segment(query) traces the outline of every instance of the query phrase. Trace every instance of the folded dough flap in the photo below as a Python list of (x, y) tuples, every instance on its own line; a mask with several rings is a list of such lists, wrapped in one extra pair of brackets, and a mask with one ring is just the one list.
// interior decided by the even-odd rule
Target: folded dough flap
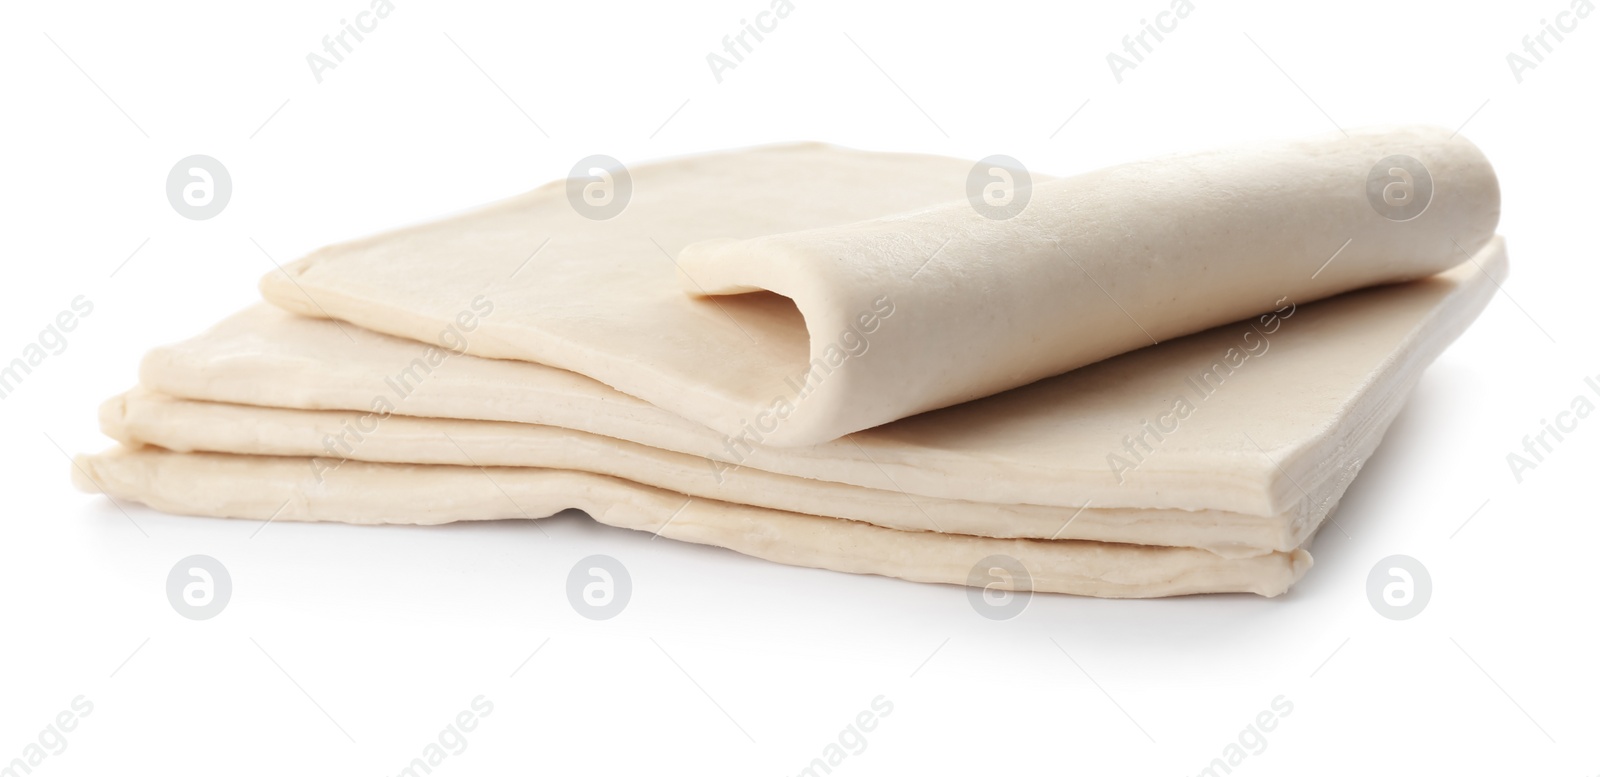
[(710, 240), (690, 245), (677, 257), (691, 294), (734, 295), (762, 289), (790, 297), (804, 317), (810, 336), (810, 363), (796, 364), (771, 414), (784, 416), (761, 431), (768, 445), (814, 444), (914, 414), (987, 396), (1168, 339), (1354, 289), (1432, 275), (1464, 261), (1490, 240), (1499, 216), (1498, 181), (1478, 148), (1445, 129), (1421, 128), (1355, 130), (1345, 135), (1154, 159), (1015, 189), (1011, 200), (1027, 200), (1020, 213), (997, 213), (976, 198), (848, 224), (740, 240)]
[(1156, 159), (1058, 180), (1038, 175), (1006, 196), (1027, 204), (1008, 218), (998, 218), (974, 183), (995, 170), (952, 158), (854, 151), (816, 144), (756, 148), (630, 166), (625, 208), (596, 217), (560, 182), (460, 215), (318, 250), (262, 278), (262, 295), (279, 308), (480, 356), (537, 363), (583, 375), (721, 434), (735, 447), (814, 445), (912, 415), (1004, 391), (1144, 346), (1355, 288), (1433, 274), (1465, 260), (1488, 241), (1498, 221), (1498, 186), (1481, 152), (1444, 129), (1358, 130), (1326, 138)]

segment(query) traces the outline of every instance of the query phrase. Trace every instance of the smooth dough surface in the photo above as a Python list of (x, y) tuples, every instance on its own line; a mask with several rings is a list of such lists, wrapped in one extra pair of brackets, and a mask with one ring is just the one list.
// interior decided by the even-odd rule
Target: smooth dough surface
[(716, 546), (784, 564), (937, 583), (966, 585), (975, 566), (991, 555), (1005, 555), (1020, 561), (1030, 576), (1029, 590), (1117, 598), (1153, 597), (1216, 592), (1248, 592), (1272, 597), (1283, 593), (1309, 569), (1312, 560), (1304, 549), (1231, 560), (1203, 550), (1091, 542), (985, 538), (924, 532), (904, 532), (852, 521), (817, 517), (684, 496), (606, 476), (564, 470), (346, 463), (337, 478), (312, 479), (309, 459), (173, 452), (152, 448), (118, 449), (76, 457), (73, 476), (79, 489), (137, 502), (171, 513), (278, 521), (336, 521), (361, 524), (436, 524), (454, 521), (544, 517), (574, 507), (609, 525), (657, 533), (668, 538)]
[(150, 445), (174, 451), (305, 457), (315, 479), (337, 478), (347, 460), (393, 463), (567, 469), (615, 477), (691, 496), (833, 518), (843, 518), (906, 531), (928, 531), (1002, 538), (1066, 539), (1201, 548), (1234, 558), (1303, 547), (1354, 477), (1354, 470), (1324, 483), (1303, 483), (1312, 497), (1300, 503), (1305, 509), (1283, 516), (1257, 516), (1213, 510), (1194, 511), (994, 504), (942, 499), (740, 468), (720, 476), (696, 457), (569, 429), (518, 423), (390, 416), (378, 420), (355, 411), (287, 409), (181, 399), (137, 389), (104, 402), (100, 415), (102, 432), (128, 447)]
[[(263, 406), (528, 423), (573, 429), (702, 458), (708, 471), (733, 478), (740, 467), (914, 495), (980, 503), (1230, 512), (1253, 516), (1320, 515), (1332, 500), (1313, 485), (1347, 479), (1371, 451), (1424, 367), (1475, 318), (1507, 271), (1503, 240), (1496, 237), (1469, 262), (1427, 279), (1355, 292), (1142, 349), (985, 399), (920, 415), (815, 446), (785, 449), (745, 444), (575, 373), (531, 363), (452, 354), (421, 344), (256, 305), (193, 339), (151, 351), (141, 365), (141, 384), (174, 397)], [(1189, 403), (1187, 415), (1178, 420), (1178, 400)], [(1158, 439), (1146, 424), (1169, 429)]]
[[(872, 353), (845, 361), (795, 404), (794, 414), (764, 438), (776, 445), (812, 444), (892, 420), (990, 395), (1136, 349), (1271, 310), (1286, 300), (1303, 303), (1357, 288), (1424, 277), (1458, 265), (1493, 236), (1499, 213), (1498, 185), (1489, 162), (1471, 143), (1444, 128), (1363, 129), (1316, 138), (1161, 157), (1033, 185), (1024, 209), (1010, 218), (992, 218), (966, 200), (846, 225), (740, 240), (714, 240), (686, 246), (679, 259), (689, 293), (730, 294), (772, 290), (793, 298), (811, 328), (813, 372), (826, 374), (829, 338), (851, 329), (855, 316), (883, 299), (893, 300), (897, 316), (872, 337)], [(1428, 202), (1421, 215), (1403, 222), (1385, 218), (1370, 202), (1369, 175), (1378, 161), (1401, 154), (1423, 161)]]
[[(432, 343), (481, 296), (497, 305), (464, 347), (469, 354), (534, 362), (576, 372), (730, 437), (751, 436), (766, 446), (814, 445), (914, 414), (993, 394), (1113, 355), (1272, 309), (1284, 299), (1300, 304), (1358, 287), (1429, 275), (1459, 263), (1490, 240), (1499, 215), (1498, 185), (1481, 152), (1445, 129), (1399, 128), (1157, 159), (1052, 182), (1037, 175), (1028, 208), (1011, 220), (988, 220), (966, 202), (971, 162), (933, 157), (857, 152), (811, 144), (699, 156), (634, 167), (628, 206), (612, 219), (590, 220), (569, 203), (569, 182), (559, 182), (464, 215), (322, 249), (262, 278), (263, 296), (293, 313), (342, 319), (375, 330)], [(1420, 159), (1429, 168), (1431, 199), (1422, 214), (1405, 222), (1386, 219), (1369, 203), (1369, 174), (1379, 160), (1399, 153)]]

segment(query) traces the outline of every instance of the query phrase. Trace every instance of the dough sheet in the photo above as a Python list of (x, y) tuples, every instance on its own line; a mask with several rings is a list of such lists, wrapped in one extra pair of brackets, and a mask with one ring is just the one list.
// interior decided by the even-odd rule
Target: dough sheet
[(1283, 516), (1256, 516), (1222, 511), (1148, 510), (1125, 508), (1074, 508), (967, 502), (795, 477), (745, 467), (720, 478), (695, 457), (574, 430), (528, 424), (398, 416), (369, 420), (355, 411), (295, 410), (179, 399), (138, 389), (108, 400), (101, 408), (101, 428), (108, 436), (129, 447), (151, 445), (170, 450), (304, 457), (314, 479), (336, 477), (348, 460), (392, 463), (566, 469), (601, 474), (691, 496), (826, 517), (850, 519), (895, 529), (1007, 538), (1064, 539), (1202, 548), (1233, 557), (1300, 548), (1335, 503), (1350, 479), (1308, 485), (1314, 498), (1302, 503), (1306, 510)]
[[(653, 532), (668, 538), (716, 546), (784, 564), (965, 586), (978, 562), (998, 554), (1018, 560), (1029, 575), (1026, 590), (1120, 598), (1140, 598), (1216, 592), (1244, 592), (1279, 596), (1312, 565), (1304, 549), (1231, 560), (1203, 550), (1091, 542), (985, 538), (926, 532), (904, 532), (846, 520), (823, 518), (685, 496), (606, 476), (565, 470), (348, 463), (334, 476), (315, 482), (306, 459), (117, 448), (75, 459), (73, 476), (78, 488), (148, 505), (169, 513), (279, 521), (335, 521), (358, 524), (436, 524), (456, 521), (545, 517), (575, 506), (606, 525)], [(1002, 577), (1001, 587), (1014, 587)]]
[[(432, 343), (481, 295), (496, 300), (495, 312), (463, 346), (471, 354), (539, 363), (579, 373), (730, 437), (754, 437), (767, 446), (813, 445), (919, 413), (994, 394), (1147, 345), (1352, 289), (1430, 275), (1457, 265), (1492, 238), (1500, 209), (1495, 173), (1475, 146), (1443, 128), (1390, 128), (1160, 158), (1058, 180), (1036, 176), (1020, 215), (991, 220), (966, 198), (972, 163), (938, 157), (860, 152), (813, 144), (720, 153), (634, 166), (625, 209), (608, 220), (591, 220), (574, 207), (565, 181), (458, 216), (322, 249), (262, 278), (263, 296), (293, 313), (338, 318), (370, 329)], [(1428, 205), (1416, 218), (1394, 222), (1372, 207), (1368, 185), (1375, 163), (1405, 154), (1427, 165)]]
[(259, 406), (527, 423), (577, 430), (700, 458), (708, 476), (727, 480), (744, 468), (956, 501), (1065, 507), (1208, 510), (1263, 516), (1303, 515), (1328, 499), (1311, 494), (1313, 486), (1347, 472), (1370, 452), (1420, 373), (1481, 311), (1506, 273), (1504, 241), (1496, 237), (1469, 262), (1424, 280), (1363, 290), (1162, 343), (988, 398), (932, 412), (810, 447), (774, 448), (730, 438), (575, 373), (527, 362), (481, 358), (257, 305), (225, 320), (197, 338), (150, 351), (140, 367), (144, 387), (174, 397)]
[[(1029, 590), (1119, 598), (1234, 591), (1279, 596), (1311, 566), (1307, 547), (1380, 442), (1425, 367), (1477, 317), (1507, 272), (1496, 176), (1477, 148), (1448, 130), (1411, 127), (1165, 157), (1060, 179), (1037, 175), (1011, 193), (1028, 204), (1008, 218), (992, 218), (973, 188), (997, 173), (1028, 181), (1028, 175), (941, 157), (860, 152), (811, 143), (711, 154), (612, 170), (626, 207), (604, 220), (573, 204), (573, 182), (560, 182), (453, 217), (321, 249), (261, 279), (264, 300), (191, 339), (148, 352), (136, 387), (101, 406), (101, 426), (120, 446), (73, 462), (77, 486), (170, 512), (246, 519), (421, 524), (547, 516), (574, 507), (602, 522), (799, 566), (964, 585), (989, 556), (1021, 561)], [(1379, 214), (1372, 182), (1406, 165), (1427, 206), (1402, 221)]]

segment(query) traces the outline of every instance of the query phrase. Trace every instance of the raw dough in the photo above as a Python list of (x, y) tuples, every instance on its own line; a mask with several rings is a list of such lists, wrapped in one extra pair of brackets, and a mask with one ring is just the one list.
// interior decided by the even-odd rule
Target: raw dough
[(147, 444), (170, 450), (305, 457), (316, 478), (341, 478), (344, 459), (390, 463), (568, 469), (615, 477), (695, 497), (862, 522), (907, 531), (929, 531), (1006, 538), (1068, 539), (1203, 548), (1232, 558), (1293, 549), (1303, 546), (1350, 482), (1348, 477), (1306, 486), (1313, 494), (1290, 515), (1261, 517), (1221, 511), (1145, 510), (1122, 508), (1073, 508), (964, 502), (782, 475), (744, 467), (719, 479), (696, 457), (569, 429), (531, 424), (392, 416), (367, 425), (360, 412), (284, 409), (180, 399), (138, 389), (108, 400), (101, 408), (101, 428), (108, 436), (132, 448)]
[(78, 488), (140, 503), (171, 513), (264, 520), (431, 524), (453, 521), (547, 516), (573, 506), (609, 525), (658, 533), (667, 538), (718, 546), (778, 563), (965, 586), (975, 565), (993, 554), (1019, 559), (1031, 578), (1030, 590), (1107, 597), (1152, 597), (1214, 592), (1249, 592), (1267, 596), (1281, 595), (1311, 567), (1311, 557), (1303, 550), (1229, 560), (1203, 550), (1087, 542), (984, 538), (923, 532), (902, 532), (851, 521), (821, 518), (683, 496), (601, 475), (557, 470), (347, 463), (338, 477), (314, 482), (308, 459), (169, 452), (154, 448), (118, 449), (76, 457), (73, 478)]
[[(565, 181), (450, 219), (325, 248), (262, 278), (263, 296), (294, 313), (339, 318), (375, 330), (433, 343), (482, 296), (497, 307), (464, 346), (472, 354), (540, 363), (580, 373), (731, 437), (777, 447), (816, 444), (903, 417), (1012, 388), (1125, 351), (1271, 309), (1286, 299), (1299, 304), (1357, 287), (1431, 274), (1458, 263), (1489, 240), (1498, 218), (1498, 189), (1491, 167), (1473, 145), (1443, 129), (1402, 128), (1159, 159), (1051, 182), (1038, 175), (1029, 207), (1009, 221), (989, 221), (964, 202), (970, 163), (933, 157), (864, 153), (807, 144), (709, 155), (634, 167), (630, 203), (615, 219), (591, 222), (569, 205)], [(1422, 159), (1431, 174), (1431, 200), (1422, 215), (1402, 223), (1381, 217), (1368, 202), (1368, 175), (1378, 161), (1397, 153)], [(710, 238), (763, 240), (692, 248), (676, 259), (683, 246)], [(738, 296), (700, 299), (680, 292), (680, 283), (692, 291)]]
[[(1491, 238), (1499, 216), (1499, 189), (1489, 162), (1470, 142), (1442, 128), (1373, 130), (1154, 159), (1034, 185), (1026, 208), (1010, 219), (990, 219), (966, 200), (857, 223), (745, 240), (715, 240), (689, 245), (679, 257), (688, 293), (731, 294), (771, 290), (794, 299), (810, 329), (812, 372), (821, 377), (788, 418), (762, 436), (769, 445), (810, 444), (926, 411), (977, 399), (1120, 354), (1276, 308), (1286, 300), (1303, 303), (1362, 287), (1431, 275), (1457, 265)], [(1432, 197), (1421, 215), (1405, 222), (1386, 219), (1368, 202), (1368, 176), (1375, 163), (1398, 153), (1425, 161)], [(869, 356), (847, 359), (830, 374), (825, 351), (880, 299), (892, 299), (896, 316), (872, 336)], [(685, 413), (722, 430), (727, 424), (710, 409)]]
[[(961, 199), (971, 168), (958, 160), (853, 152), (812, 145), (720, 154), (636, 167), (630, 206), (609, 222), (582, 219), (559, 183), (460, 217), (324, 249), (262, 280), (270, 306), (247, 309), (194, 340), (148, 354), (137, 390), (103, 407), (105, 430), (128, 445), (74, 461), (78, 485), (174, 512), (261, 519), (417, 523), (542, 516), (575, 506), (601, 521), (798, 565), (963, 585), (986, 556), (1015, 556), (1030, 570), (1030, 589), (1122, 598), (1236, 590), (1278, 596), (1311, 565), (1305, 546), (1380, 440), (1421, 371), (1480, 312), (1506, 268), (1494, 175), (1475, 147), (1440, 130), (1403, 129), (1150, 161), (1032, 186), (1030, 207), (1008, 221), (989, 221)], [(1395, 153), (1425, 160), (1430, 204), (1416, 219), (1389, 222), (1369, 205), (1367, 172)]]
[[(424, 345), (258, 306), (231, 317), (193, 340), (153, 350), (140, 367), (143, 386), (176, 397), (289, 408), (371, 411), (377, 408), (411, 416), (523, 422), (575, 429), (705, 458), (707, 469), (732, 477), (738, 467), (952, 500), (1065, 507), (1213, 510), (1260, 516), (1304, 514), (1312, 485), (1348, 475), (1371, 450), (1423, 368), (1477, 316), (1506, 272), (1504, 242), (1497, 237), (1470, 262), (1422, 281), (1371, 289), (1296, 308), (1290, 317), (1234, 324), (1124, 355), (990, 398), (904, 420), (819, 446), (781, 449), (731, 446), (717, 433), (571, 372), (524, 362), (453, 356), (429, 369)], [(1112, 455), (1132, 461), (1126, 439), (1171, 416), (1177, 398), (1188, 398), (1194, 409), (1175, 432), (1163, 436), (1133, 469), (1113, 470)], [(1207, 372), (1226, 379), (1202, 400), (1190, 382)], [(1224, 363), (1231, 350), (1244, 355), (1266, 346), (1234, 369)]]

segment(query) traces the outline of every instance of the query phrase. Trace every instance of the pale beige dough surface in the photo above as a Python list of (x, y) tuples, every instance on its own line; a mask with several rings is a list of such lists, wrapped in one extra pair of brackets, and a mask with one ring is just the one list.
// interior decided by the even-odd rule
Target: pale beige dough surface
[(780, 563), (925, 582), (966, 584), (975, 564), (996, 553), (1020, 560), (1031, 577), (1031, 590), (1108, 597), (1150, 597), (1215, 592), (1249, 592), (1271, 597), (1284, 593), (1312, 564), (1304, 549), (1231, 560), (1203, 550), (1086, 542), (988, 538), (893, 530), (865, 524), (687, 497), (603, 475), (559, 470), (347, 463), (332, 477), (315, 482), (307, 459), (174, 452), (119, 447), (99, 454), (76, 457), (73, 479), (80, 489), (140, 503), (171, 513), (264, 520), (434, 524), (463, 520), (543, 517), (571, 507), (581, 509), (602, 523), (720, 547)]
[[(1052, 182), (1036, 174), (1029, 207), (1010, 221), (986, 220), (964, 201), (971, 163), (934, 157), (865, 153), (809, 144), (708, 155), (634, 167), (630, 205), (613, 220), (591, 221), (575, 212), (563, 181), (461, 216), (322, 249), (262, 279), (266, 299), (296, 313), (342, 319), (375, 330), (432, 343), (481, 294), (497, 305), (465, 347), (477, 355), (535, 362), (583, 374), (683, 418), (773, 447), (820, 444), (861, 429), (1012, 388), (1126, 351), (1271, 309), (1282, 299), (1302, 303), (1357, 287), (1432, 274), (1459, 263), (1493, 236), (1500, 201), (1494, 174), (1475, 146), (1443, 129), (1400, 128), (1158, 159)], [(1419, 158), (1431, 172), (1432, 200), (1423, 214), (1405, 223), (1386, 220), (1368, 203), (1367, 176), (1377, 161), (1396, 153)], [(682, 290), (738, 295), (697, 298)], [(713, 238), (725, 241), (684, 250), (685, 245)]]
[[(1010, 219), (991, 219), (966, 201), (854, 223), (744, 240), (715, 240), (689, 245), (679, 257), (690, 293), (731, 294), (772, 290), (793, 298), (811, 330), (816, 386), (775, 429), (762, 435), (770, 445), (810, 444), (933, 409), (981, 398), (1113, 356), (1273, 309), (1281, 298), (1303, 303), (1353, 289), (1428, 276), (1457, 265), (1491, 238), (1499, 216), (1499, 188), (1487, 159), (1465, 139), (1442, 128), (1357, 130), (1312, 139), (1157, 158), (1034, 185), (1026, 208)], [(1400, 223), (1381, 216), (1368, 201), (1368, 176), (1375, 163), (1398, 153), (1424, 161), (1432, 196), (1421, 216)], [(893, 299), (897, 316), (872, 337), (869, 357), (848, 359), (831, 371), (824, 357), (830, 336), (850, 329), (853, 317), (881, 298)]]
[[(1469, 262), (1422, 281), (1370, 289), (1296, 307), (1290, 315), (1233, 324), (1123, 355), (996, 396), (924, 414), (816, 446), (800, 448), (740, 447), (699, 425), (577, 374), (532, 363), (457, 355), (431, 360), (428, 346), (259, 306), (231, 317), (198, 338), (152, 351), (141, 365), (141, 384), (174, 397), (300, 409), (391, 410), (398, 415), (530, 423), (574, 429), (704, 458), (707, 472), (736, 477), (732, 464), (775, 473), (950, 500), (1063, 507), (1209, 510), (1259, 516), (1321, 515), (1336, 497), (1318, 496), (1316, 484), (1344, 482), (1371, 451), (1423, 368), (1476, 317), (1507, 270), (1503, 241), (1494, 238)], [(1169, 418), (1178, 398), (1187, 398), (1193, 411), (1159, 441), (1143, 432), (1145, 422)], [(1131, 460), (1128, 438), (1142, 434), (1149, 449), (1135, 468), (1116, 470), (1111, 455)], [(1203, 399), (1195, 392), (1195, 380), (1220, 383)], [(1229, 354), (1248, 357), (1230, 368)]]
[(1233, 558), (1302, 547), (1354, 476), (1304, 484), (1312, 495), (1288, 515), (1263, 517), (1222, 511), (1148, 510), (1125, 508), (1073, 508), (957, 501), (783, 475), (744, 467), (719, 478), (696, 457), (569, 429), (520, 423), (392, 416), (367, 421), (360, 412), (287, 409), (181, 399), (137, 389), (106, 401), (100, 409), (101, 431), (126, 446), (152, 445), (169, 450), (305, 457), (314, 477), (334, 477), (347, 460), (393, 463), (567, 469), (615, 477), (695, 497), (869, 523), (895, 529), (1009, 538), (1064, 539), (1202, 548)]

